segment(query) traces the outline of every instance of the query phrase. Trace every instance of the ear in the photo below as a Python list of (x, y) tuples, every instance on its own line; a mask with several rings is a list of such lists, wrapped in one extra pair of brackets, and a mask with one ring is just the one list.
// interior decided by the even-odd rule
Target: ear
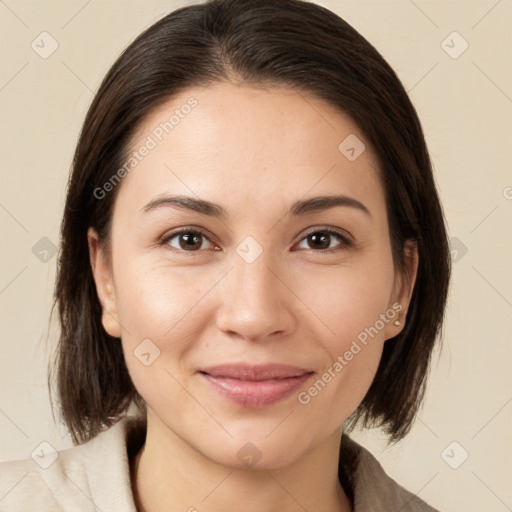
[(111, 264), (99, 242), (99, 238), (96, 232), (93, 228), (89, 228), (87, 234), (91, 267), (99, 301), (102, 307), (102, 324), (106, 332), (111, 336), (121, 338), (121, 326), (118, 320), (117, 307)]
[[(396, 314), (390, 322), (386, 324), (385, 333), (386, 340), (396, 336), (403, 330), (407, 313), (414, 288), (416, 280), (419, 261), (417, 242), (412, 239), (408, 239), (404, 244), (404, 255), (405, 271), (396, 273), (394, 288), (391, 301), (388, 308), (396, 313)], [(401, 323), (398, 325), (394, 325), (397, 320)]]

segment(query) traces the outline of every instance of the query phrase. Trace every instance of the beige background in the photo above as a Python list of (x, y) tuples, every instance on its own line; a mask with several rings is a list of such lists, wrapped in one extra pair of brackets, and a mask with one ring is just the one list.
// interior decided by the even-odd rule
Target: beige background
[[(510, 0), (434, 1), (428, 0), (366, 1), (324, 0), (321, 4), (337, 12), (373, 43), (396, 70), (417, 108), (426, 133), (453, 242), (454, 270), (443, 348), (434, 361), (425, 404), (409, 438), (387, 450), (382, 436), (374, 432), (354, 436), (373, 451), (390, 475), (407, 488), (443, 511), (500, 512), (512, 509), (511, 473), (512, 439), (509, 432), (512, 418), (511, 354), (512, 304), (511, 236), (512, 204), (511, 142), (512, 92), (511, 60), (512, 6)], [(41, 441), (48, 441), (58, 450), (72, 445), (64, 427), (54, 425), (46, 387), (47, 351), (44, 343), (57, 258), (41, 251), (51, 243), (57, 245), (67, 176), (76, 139), (87, 107), (104, 74), (123, 48), (145, 28), (176, 7), (193, 3), (185, 1), (48, 1), (0, 0), (0, 33), (3, 63), (0, 70), (1, 152), (0, 220), (2, 232), (0, 276), (1, 345), (0, 370), (0, 459), (26, 458)], [(30, 45), (45, 30), (59, 43), (55, 52), (44, 60)], [(464, 47), (464, 40), (470, 45), (458, 58), (451, 58)], [(470, 457), (456, 469), (451, 468), (461, 462), (466, 451)]]

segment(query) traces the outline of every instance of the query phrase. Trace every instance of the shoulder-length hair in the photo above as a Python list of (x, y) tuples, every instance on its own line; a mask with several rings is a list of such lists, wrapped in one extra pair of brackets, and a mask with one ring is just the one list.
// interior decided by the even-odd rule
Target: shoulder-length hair
[(227, 81), (259, 87), (285, 86), (319, 98), (353, 119), (374, 149), (379, 162), (385, 192), (394, 266), (404, 272), (404, 241), (416, 240), (419, 256), (419, 269), (403, 332), (385, 343), (383, 355), (372, 385), (347, 424), (382, 427), (392, 442), (400, 439), (408, 432), (422, 400), (432, 351), (441, 332), (450, 274), (450, 256), (443, 214), (422, 129), (415, 110), (397, 75), (373, 46), (343, 19), (321, 6), (301, 0), (211, 0), (206, 3), (179, 8), (143, 31), (121, 54), (106, 75), (88, 110), (74, 156), (61, 228), (61, 240), (53, 307), (59, 306), (60, 337), (50, 366), (48, 383), (52, 397), (52, 376), (55, 376), (61, 418), (70, 431), (75, 445), (87, 441), (119, 420), (132, 404), (144, 410), (145, 404), (130, 379), (119, 340), (108, 335), (101, 325), (101, 310), (90, 265), (86, 230), (93, 226), (107, 250), (114, 202), (119, 186), (106, 195), (96, 193), (123, 165), (133, 135), (144, 119), (159, 106), (187, 88)]

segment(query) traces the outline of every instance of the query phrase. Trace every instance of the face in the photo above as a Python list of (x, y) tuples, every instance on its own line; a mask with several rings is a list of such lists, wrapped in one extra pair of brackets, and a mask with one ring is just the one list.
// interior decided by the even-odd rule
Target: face
[[(413, 284), (394, 270), (384, 194), (377, 161), (368, 142), (352, 120), (333, 110), (327, 103), (287, 89), (262, 90), (219, 83), (207, 88), (189, 89), (158, 109), (141, 125), (131, 145), (132, 166), (120, 185), (114, 208), (109, 259), (99, 250), (94, 230), (89, 232), (91, 259), (100, 301), (104, 309), (103, 324), (109, 335), (121, 337), (126, 363), (135, 387), (148, 404), (148, 412), (168, 438), (176, 436), (207, 458), (229, 466), (241, 467), (240, 449), (251, 442), (261, 454), (261, 467), (282, 467), (341, 432), (342, 424), (361, 402), (374, 377), (386, 340), (398, 334), (401, 328), (392, 322), (404, 318)], [(258, 373), (258, 367), (271, 364), (289, 365), (293, 374)], [(211, 367), (229, 364), (249, 366), (230, 374)], [(176, 196), (188, 199), (188, 207), (176, 201)]]

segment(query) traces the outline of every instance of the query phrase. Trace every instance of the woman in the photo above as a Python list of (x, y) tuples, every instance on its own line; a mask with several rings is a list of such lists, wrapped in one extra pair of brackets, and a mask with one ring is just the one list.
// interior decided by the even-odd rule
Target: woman
[(408, 433), (422, 398), (430, 356), (441, 329), (450, 272), (448, 244), (443, 216), (420, 123), (398, 77), (371, 44), (335, 14), (319, 6), (298, 0), (214, 0), (174, 11), (144, 32), (124, 51), (105, 78), (87, 114), (75, 154), (62, 224), (61, 247), (55, 296), (62, 328), (54, 368), (60, 413), (77, 446), (57, 453), (43, 447), (33, 460), (0, 464), (1, 476), (12, 488), (2, 503), (8, 510), (247, 511), (402, 511), (435, 510), (390, 479), (370, 453), (347, 436), (353, 425), (381, 427), (395, 443)]

